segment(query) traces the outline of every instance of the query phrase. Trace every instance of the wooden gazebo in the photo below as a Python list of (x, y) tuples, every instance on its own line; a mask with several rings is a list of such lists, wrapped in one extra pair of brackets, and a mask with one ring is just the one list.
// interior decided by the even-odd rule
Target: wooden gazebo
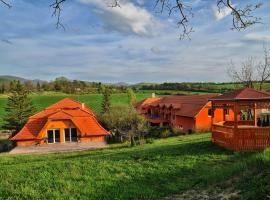
[[(263, 149), (270, 146), (270, 126), (269, 122), (270, 112), (270, 93), (255, 90), (248, 88), (244, 88), (246, 89), (237, 90), (209, 99), (212, 103), (212, 142), (216, 144), (224, 147), (231, 150), (239, 151), (258, 150)], [(224, 118), (220, 119), (220, 115), (214, 116), (218, 112), (223, 112), (223, 117)]]

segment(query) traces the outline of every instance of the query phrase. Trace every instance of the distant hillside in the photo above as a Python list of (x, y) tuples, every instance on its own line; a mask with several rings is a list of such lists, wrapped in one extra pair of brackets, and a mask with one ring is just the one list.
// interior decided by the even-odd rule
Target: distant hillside
[(37, 79), (33, 80), (29, 80), (21, 77), (6, 75), (0, 75), (0, 84), (5, 83), (7, 83), (14, 80), (19, 80), (17, 81), (23, 82), (30, 81), (34, 83), (32, 84), (37, 84), (38, 82), (42, 83), (47, 82), (42, 80)]
[(125, 86), (123, 87), (127, 87), (130, 85), (128, 83), (124, 82), (120, 82), (111, 84), (109, 84), (117, 87), (118, 87)]
[(14, 80), (18, 80), (22, 82), (26, 82), (28, 80), (20, 77), (14, 76), (4, 75), (0, 75), (0, 83), (10, 82), (10, 81)]

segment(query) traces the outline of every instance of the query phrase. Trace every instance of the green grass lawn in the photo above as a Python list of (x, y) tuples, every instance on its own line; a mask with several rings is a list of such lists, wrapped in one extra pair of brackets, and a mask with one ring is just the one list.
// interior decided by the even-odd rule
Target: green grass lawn
[[(240, 190), (241, 199), (265, 199), (270, 192), (270, 175), (269, 171), (270, 161), (270, 150), (265, 150), (264, 152), (252, 153), (235, 153), (222, 149), (210, 143), (210, 134), (182, 136), (165, 139), (155, 140), (153, 144), (148, 144), (131, 148), (120, 145), (112, 146), (111, 149), (70, 153), (39, 155), (16, 155), (18, 156), (4, 155), (0, 156), (0, 199), (109, 199), (158, 199), (175, 194), (179, 194), (188, 190), (194, 189), (196, 193), (202, 190), (212, 188), (210, 189), (215, 190), (217, 184), (221, 187), (232, 187), (236, 190)], [(224, 182), (233, 178), (237, 176), (237, 183), (227, 186)]]
[[(58, 101), (64, 98), (69, 97), (80, 101), (86, 103), (95, 113), (99, 113), (101, 110), (102, 95), (100, 94), (79, 95), (69, 95), (61, 94), (53, 93), (55, 94), (49, 93), (48, 94), (34, 95), (31, 96), (32, 98), (37, 111), (41, 111), (41, 110)], [(123, 93), (119, 94), (112, 94), (111, 101), (112, 105), (119, 104), (127, 104), (128, 102), (127, 94)], [(0, 130), (3, 123), (3, 118), (5, 114), (5, 106), (7, 102), (7, 96), (0, 96)], [(147, 97), (151, 97), (151, 93), (140, 93), (136, 95), (138, 101), (143, 99)]]

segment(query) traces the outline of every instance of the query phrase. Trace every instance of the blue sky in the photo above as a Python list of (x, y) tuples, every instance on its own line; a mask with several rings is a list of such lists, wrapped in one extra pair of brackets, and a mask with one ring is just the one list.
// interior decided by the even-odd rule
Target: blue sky
[[(211, 81), (220, 82), (229, 80), (226, 71), (231, 59), (235, 62), (237, 67), (241, 68), (241, 63), (250, 56), (261, 59), (263, 52), (262, 47), (264, 42), (270, 49), (270, 18), (269, 14), (270, 2), (264, 1), (261, 9), (256, 12), (257, 16), (262, 17), (264, 24), (259, 24), (241, 32), (231, 31), (232, 22), (229, 13), (218, 14), (215, 5), (216, 1), (210, 0), (191, 0), (194, 10), (194, 17), (190, 22), (195, 31), (191, 36), (191, 41), (187, 40), (183, 41), (178, 39), (181, 32), (177, 27), (177, 17), (159, 13), (154, 8), (154, 0), (122, 0), (121, 8), (110, 8), (103, 2), (108, 0), (68, 0), (63, 6), (61, 21), (66, 26), (66, 31), (55, 28), (56, 19), (51, 17), (52, 10), (49, 6), (50, 0), (16, 0), (10, 1), (13, 6), (10, 10), (1, 4), (0, 9), (0, 75), (14, 75), (32, 79), (38, 79), (51, 80), (59, 76), (65, 76), (71, 79), (78, 79), (90, 81), (138, 83), (136, 82), (195, 81)], [(241, 6), (241, 2), (251, 3), (256, 1), (239, 1), (234, 2)]]

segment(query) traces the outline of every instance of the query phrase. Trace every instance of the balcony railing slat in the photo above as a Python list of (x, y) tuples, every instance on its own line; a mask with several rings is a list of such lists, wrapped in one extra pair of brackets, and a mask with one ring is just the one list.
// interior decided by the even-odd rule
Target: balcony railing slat
[(270, 147), (270, 127), (239, 127), (239, 128), (235, 130), (232, 126), (228, 126), (218, 125), (214, 124), (212, 127), (212, 141), (217, 144), (224, 147), (229, 149), (238, 151), (243, 150), (258, 150), (263, 149), (267, 147)]

